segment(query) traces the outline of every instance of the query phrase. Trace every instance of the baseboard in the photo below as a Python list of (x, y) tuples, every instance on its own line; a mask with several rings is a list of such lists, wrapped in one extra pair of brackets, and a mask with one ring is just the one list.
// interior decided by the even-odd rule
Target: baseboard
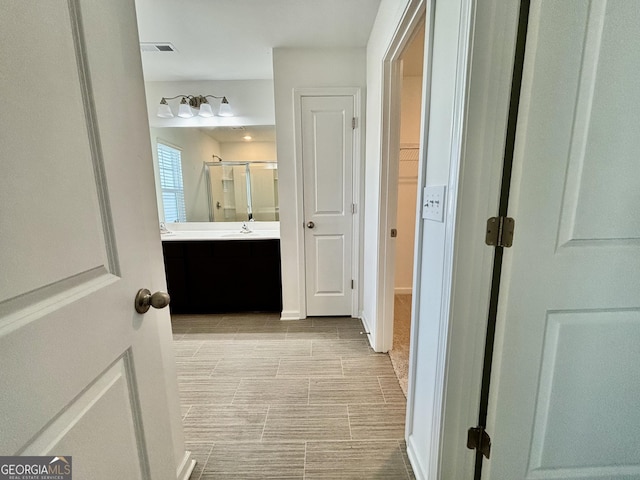
[(362, 321), (365, 332), (370, 345), (375, 350), (373, 343), (371, 325), (363, 311), (361, 311), (360, 316), (361, 321)]
[(368, 332), (372, 331), (370, 329), (370, 324), (364, 313), (364, 311), (363, 310), (360, 314), (359, 318), (360, 318), (366, 331)]
[(414, 292), (413, 291), (412, 287), (396, 287), (394, 290), (394, 294), (399, 295), (410, 295)]
[(187, 450), (185, 453), (181, 463), (177, 470), (177, 480), (188, 480), (192, 473), (194, 469), (196, 464), (196, 460), (192, 458), (192, 452)]
[(415, 445), (413, 440), (413, 436), (410, 436), (407, 441), (407, 455), (409, 459), (411, 467), (415, 476), (416, 480), (426, 480), (427, 478), (424, 468), (421, 464), (416, 454), (416, 450)]
[(280, 320), (298, 320), (302, 319), (300, 311), (282, 311)]

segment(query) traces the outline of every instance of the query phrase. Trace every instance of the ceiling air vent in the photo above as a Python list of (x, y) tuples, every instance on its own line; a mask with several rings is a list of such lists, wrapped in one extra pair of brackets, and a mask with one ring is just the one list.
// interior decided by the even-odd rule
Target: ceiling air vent
[(140, 42), (140, 48), (142, 52), (175, 52), (176, 50), (174, 46), (170, 43)]

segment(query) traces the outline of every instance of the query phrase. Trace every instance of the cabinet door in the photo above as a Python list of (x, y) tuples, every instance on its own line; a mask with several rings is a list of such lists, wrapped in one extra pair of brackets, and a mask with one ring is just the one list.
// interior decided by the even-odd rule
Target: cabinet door
[(187, 276), (185, 260), (184, 245), (182, 242), (163, 242), (163, 250), (168, 293), (171, 297), (170, 307), (171, 313), (184, 313), (188, 307), (188, 297)]
[(168, 287), (171, 298), (172, 313), (214, 313), (260, 311), (281, 311), (282, 305), (279, 240), (239, 240), (234, 241), (207, 241), (167, 242), (163, 245)]

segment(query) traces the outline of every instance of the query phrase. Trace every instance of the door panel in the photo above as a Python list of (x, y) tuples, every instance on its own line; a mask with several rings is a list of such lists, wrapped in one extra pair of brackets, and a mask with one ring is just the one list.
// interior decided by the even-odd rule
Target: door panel
[[(163, 375), (164, 349), (171, 350), (168, 312), (151, 311), (143, 316), (134, 311), (133, 301), (138, 288), (165, 289), (153, 187), (153, 175), (133, 1), (53, 0), (35, 6), (14, 1), (0, 16), (1, 59), (0, 90), (11, 93), (0, 116), (0, 154), (4, 171), (0, 179), (0, 353), (2, 359), (0, 405), (0, 453), (73, 456), (74, 473), (79, 479), (140, 478), (175, 479), (177, 462), (173, 441), (182, 437), (170, 425), (179, 423), (176, 381)], [(170, 405), (169, 395), (177, 401), (175, 411)]]
[[(344, 236), (340, 235), (317, 235), (314, 237), (316, 256), (316, 292), (319, 294), (326, 294), (341, 295), (345, 294), (343, 268), (345, 253)], [(329, 262), (324, 262), (323, 259), (333, 257), (335, 261)]]
[(640, 412), (636, 406), (640, 390), (637, 361), (640, 356), (640, 226), (637, 211), (640, 195), (637, 185), (640, 144), (640, 95), (633, 86), (640, 72), (640, 53), (636, 26), (640, 20), (640, 10), (635, 1), (597, 2), (580, 1), (556, 2), (545, 0), (532, 3), (527, 43), (509, 215), (516, 219), (516, 235), (513, 248), (505, 250), (488, 430), (493, 439), (492, 456), (483, 469), (483, 478), (570, 479), (627, 479), (640, 477)]
[[(40, 34), (29, 43), (20, 42), (15, 55), (2, 55), (3, 70), (13, 78), (2, 77), (4, 91), (9, 92), (4, 114), (0, 118), (2, 130), (3, 158), (23, 161), (3, 161), (2, 205), (12, 210), (3, 211), (2, 221), (11, 221), (11, 230), (4, 228), (0, 232), (0, 260), (4, 271), (0, 278), (0, 303), (46, 287), (49, 293), (74, 287), (73, 277), (83, 274), (92, 278), (106, 274), (110, 271), (105, 244), (111, 240), (104, 238), (94, 169), (103, 160), (92, 153), (85, 115), (85, 106), (78, 71), (70, 17), (65, 1), (42, 6), (42, 15), (20, 15), (24, 28), (31, 28)], [(59, 121), (55, 121), (48, 115), (32, 114), (24, 101), (31, 98), (44, 99), (50, 112), (59, 112)], [(65, 262), (55, 261), (68, 254), (68, 245), (76, 239), (78, 246)], [(3, 15), (3, 37), (7, 37), (8, 24), (18, 19)], [(42, 58), (35, 62), (26, 61), (30, 49), (37, 50)], [(18, 129), (29, 133), (29, 137), (8, 134)], [(67, 159), (62, 166), (51, 160), (59, 158)], [(38, 229), (47, 229), (47, 235), (34, 234)], [(47, 295), (40, 292), (36, 297), (41, 302)], [(27, 251), (29, 255), (15, 255), (20, 251)], [(28, 113), (22, 115), (8, 114), (22, 111)], [(47, 83), (41, 79), (52, 77)], [(8, 82), (19, 77), (19, 82)]]
[[(75, 474), (84, 478), (100, 478), (100, 472), (109, 472), (112, 478), (135, 479), (148, 478), (148, 472), (145, 464), (139, 461), (145, 455), (136, 448), (131, 448), (142, 441), (138, 424), (140, 417), (139, 406), (136, 401), (135, 383), (130, 374), (130, 357), (127, 354), (98, 378), (88, 390), (84, 392), (70, 404), (63, 414), (31, 441), (22, 454), (31, 456), (46, 455), (56, 455), (56, 452), (73, 452), (79, 461), (74, 463)], [(96, 440), (89, 440), (96, 436), (96, 432), (100, 432), (100, 442), (109, 446), (109, 456), (98, 454), (92, 443)], [(112, 458), (119, 458), (118, 462), (112, 464)]]
[[(583, 468), (610, 468), (610, 474), (615, 474), (618, 466), (630, 463), (640, 465), (640, 452), (637, 447), (640, 437), (637, 424), (627, 421), (635, 417), (640, 390), (640, 382), (630, 382), (627, 373), (619, 369), (618, 365), (634, 365), (640, 353), (640, 311), (604, 311), (550, 312), (547, 318), (541, 368), (541, 379), (537, 401), (531, 455), (532, 469), (557, 469), (579, 465)], [(620, 443), (613, 441), (616, 437), (633, 439), (633, 442)], [(580, 448), (576, 448), (576, 439), (580, 439)], [(616, 348), (602, 348), (602, 345)]]
[(307, 311), (308, 316), (335, 315), (351, 315), (352, 303), (351, 279), (352, 263), (352, 210), (353, 131), (351, 123), (354, 113), (354, 96), (327, 96), (323, 97), (302, 97), (302, 142), (304, 181), (304, 201), (305, 225), (312, 221), (314, 228), (305, 228), (306, 291)]

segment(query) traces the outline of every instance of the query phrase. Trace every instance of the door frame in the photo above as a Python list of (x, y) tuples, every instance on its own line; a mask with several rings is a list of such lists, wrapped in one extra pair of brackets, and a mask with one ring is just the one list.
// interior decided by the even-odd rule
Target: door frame
[(295, 149), (296, 207), (297, 229), (296, 238), (299, 246), (298, 253), (298, 271), (299, 287), (298, 292), (301, 318), (307, 318), (305, 242), (304, 235), (304, 186), (302, 148), (302, 97), (343, 96), (352, 96), (354, 104), (354, 114), (356, 118), (356, 126), (353, 130), (352, 202), (356, 204), (355, 212), (352, 216), (352, 256), (351, 273), (354, 280), (354, 287), (352, 291), (351, 312), (351, 317), (359, 317), (362, 290), (360, 287), (363, 267), (362, 250), (360, 246), (360, 237), (363, 225), (362, 208), (364, 204), (364, 161), (362, 153), (364, 149), (363, 143), (364, 117), (361, 88), (357, 87), (320, 87), (318, 88), (294, 88), (293, 93), (295, 140)]
[[(441, 372), (441, 404), (434, 414), (439, 420), (432, 438), (437, 446), (427, 471), (435, 478), (474, 479), (475, 452), (466, 448), (466, 431), (478, 422), (484, 352), (494, 256), (494, 248), (484, 244), (486, 218), (497, 215), (499, 201), (520, 2), (491, 0), (476, 10), (476, 0), (461, 0), (462, 10), (468, 12), (467, 32), (461, 24), (459, 51), (466, 51), (466, 62), (458, 67), (468, 77), (458, 93), (464, 99), (463, 108), (454, 115), (460, 123), (459, 161), (451, 164), (449, 182), (457, 185), (455, 204), (451, 202), (447, 213), (454, 216), (445, 248), (450, 250), (450, 274), (443, 293), (443, 327), (439, 343), (443, 348)], [(494, 352), (498, 352), (503, 345), (495, 344)]]
[[(379, 319), (376, 323), (376, 351), (386, 352), (393, 347), (393, 326), (396, 254), (395, 250), (396, 242), (391, 239), (389, 232), (397, 224), (397, 211), (399, 164), (401, 101), (402, 67), (400, 58), (405, 48), (409, 44), (421, 22), (425, 22), (425, 44), (430, 46), (431, 42), (428, 36), (432, 31), (427, 24), (426, 0), (416, 0), (409, 5), (383, 59), (381, 149), (381, 167), (378, 242), (376, 295), (377, 301), (375, 318)], [(423, 93), (421, 121), (421, 137), (419, 145), (418, 190), (416, 210), (416, 247), (420, 240), (421, 234), (419, 218), (422, 178), (424, 169), (423, 154), (423, 146), (424, 132), (428, 129), (424, 112), (429, 103), (428, 98), (430, 74), (430, 53), (425, 49), (423, 72)], [(414, 248), (414, 265), (417, 264), (418, 248)], [(414, 293), (416, 279), (414, 274)]]

